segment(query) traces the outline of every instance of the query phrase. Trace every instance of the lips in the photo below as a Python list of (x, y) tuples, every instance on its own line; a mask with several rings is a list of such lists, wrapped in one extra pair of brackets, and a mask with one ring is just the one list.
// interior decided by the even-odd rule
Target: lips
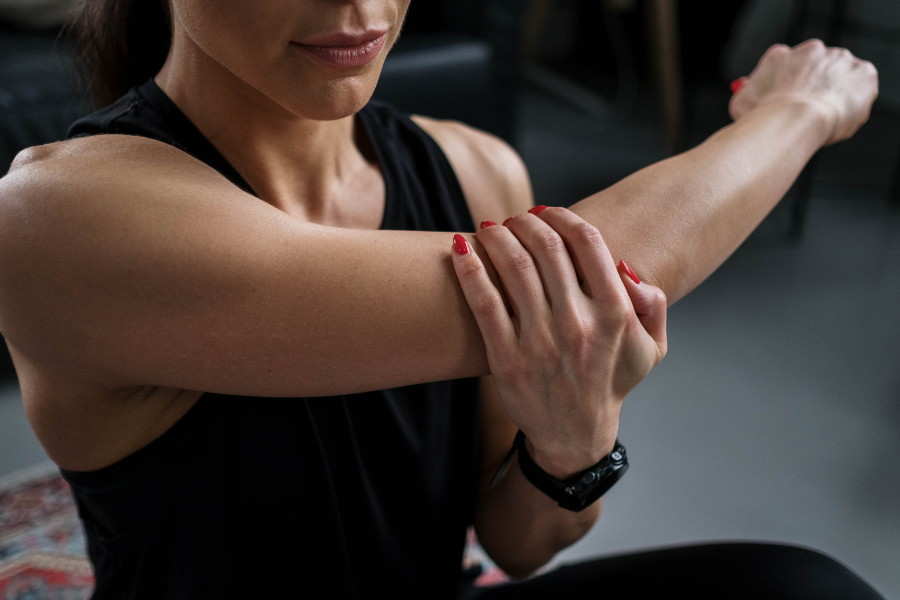
[(298, 49), (321, 64), (331, 68), (342, 69), (361, 67), (371, 62), (379, 53), (385, 44), (387, 31), (368, 31), (356, 34), (350, 33), (343, 33), (329, 34), (313, 38), (302, 43), (291, 42), (292, 46)]

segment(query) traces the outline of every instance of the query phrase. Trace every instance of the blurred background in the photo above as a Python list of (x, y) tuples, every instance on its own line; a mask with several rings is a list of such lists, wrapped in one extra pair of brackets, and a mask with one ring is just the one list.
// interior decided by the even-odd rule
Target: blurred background
[[(889, 598), (900, 599), (900, 1), (880, 0), (413, 0), (404, 34), (387, 61), (376, 95), (412, 112), (464, 121), (505, 138), (521, 153), (532, 175), (537, 204), (567, 206), (647, 165), (694, 146), (728, 122), (729, 81), (749, 73), (767, 47), (776, 42), (794, 44), (814, 36), (849, 49), (879, 67), (882, 92), (870, 121), (853, 140), (820, 151), (784, 200), (733, 257), (702, 286), (669, 310), (670, 353), (628, 399), (622, 416), (621, 435), (633, 462), (629, 476), (606, 497), (603, 517), (587, 537), (558, 557), (557, 562), (650, 547), (716, 540), (782, 541), (813, 547), (846, 563)], [(68, 46), (57, 37), (72, 0), (0, 0), (0, 174), (20, 149), (61, 139), (71, 121), (92, 108), (75, 89)], [(0, 392), (0, 477), (48, 460), (27, 424), (11, 363), (3, 356)]]

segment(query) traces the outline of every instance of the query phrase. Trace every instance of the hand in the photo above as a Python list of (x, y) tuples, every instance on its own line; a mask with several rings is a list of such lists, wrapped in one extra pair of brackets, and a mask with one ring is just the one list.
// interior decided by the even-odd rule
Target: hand
[(824, 144), (830, 144), (850, 138), (868, 119), (873, 104), (878, 94), (878, 72), (871, 63), (854, 57), (848, 50), (840, 48), (828, 48), (819, 40), (813, 39), (792, 48), (780, 44), (770, 47), (739, 91), (733, 96), (729, 107), (732, 118), (737, 120), (760, 105), (786, 100), (798, 100), (810, 102), (820, 110), (825, 121)]
[(619, 412), (624, 398), (666, 354), (666, 299), (661, 290), (620, 274), (597, 228), (564, 208), (549, 208), (539, 213), (517, 216), (501, 226), (491, 224), (476, 233), (499, 276), (512, 309), (511, 315), (477, 254), (467, 244), (452, 251), (454, 268), (485, 341), (488, 360), (501, 403), (512, 421), (525, 433), (533, 459), (546, 471), (562, 479), (593, 464), (611, 451), (618, 429)]

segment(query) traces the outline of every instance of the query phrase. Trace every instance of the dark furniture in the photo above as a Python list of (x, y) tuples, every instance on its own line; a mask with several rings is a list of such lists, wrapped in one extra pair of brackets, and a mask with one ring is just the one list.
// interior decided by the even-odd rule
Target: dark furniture
[[(833, 0), (829, 3), (816, 4), (811, 0), (798, 0), (788, 36), (789, 44), (796, 44), (812, 37), (819, 37), (829, 46), (846, 46), (845, 38), (848, 34), (861, 37), (880, 38), (895, 43), (900, 39), (900, 30), (860, 23), (851, 19), (849, 15), (849, 0)], [(788, 239), (797, 243), (802, 237), (816, 173), (820, 167), (820, 154), (815, 154), (797, 180), (792, 191), (791, 220), (788, 232)], [(898, 153), (891, 186), (888, 198), (894, 209), (900, 209), (900, 153)], [(900, 117), (900, 110), (883, 102), (876, 101), (876, 110), (892, 114), (896, 117)]]
[(531, 0), (429, 0), (412, 3), (403, 34), (387, 60), (375, 96), (388, 101), (407, 111), (440, 118), (456, 119), (497, 135), (515, 145), (516, 100), (522, 32)]
[(0, 174), (5, 174), (11, 161), (19, 151), (25, 148), (62, 139), (68, 127), (82, 112), (82, 104), (76, 90), (71, 60), (63, 45), (56, 45), (57, 32), (29, 33), (0, 28)]

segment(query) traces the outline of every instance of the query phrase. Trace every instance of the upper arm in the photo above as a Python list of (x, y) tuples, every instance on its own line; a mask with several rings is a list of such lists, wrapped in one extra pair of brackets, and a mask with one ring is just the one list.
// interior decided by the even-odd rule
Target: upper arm
[(332, 228), (302, 222), (239, 190), (211, 168), (168, 145), (142, 138), (111, 135), (67, 142), (26, 153), (0, 182), (0, 330), (17, 352), (34, 362), (106, 383), (160, 386), (244, 395), (305, 396), (341, 394), (487, 373), (483, 344), (449, 261), (451, 237), (448, 233), (367, 231)]

